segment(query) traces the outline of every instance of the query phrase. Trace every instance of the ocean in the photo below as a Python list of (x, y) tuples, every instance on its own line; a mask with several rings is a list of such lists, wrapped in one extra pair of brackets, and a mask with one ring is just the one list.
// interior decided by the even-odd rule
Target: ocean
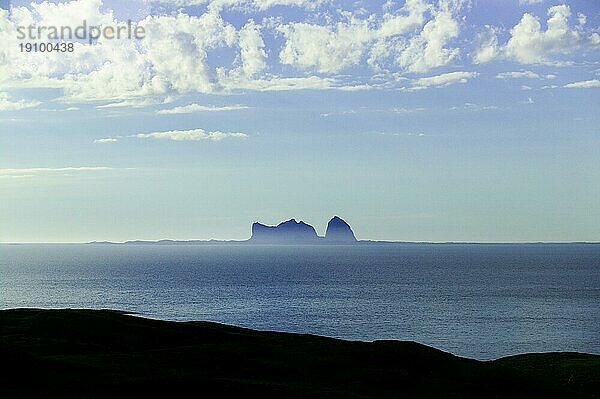
[(32, 245), (0, 245), (0, 308), (107, 308), (138, 312), (141, 316), (169, 320), (207, 320), (257, 329), (307, 333), (354, 340), (395, 339), (417, 341), (458, 355), (484, 360), (526, 352), (573, 351), (600, 354), (600, 244), (403, 244), (332, 246), (170, 245)]

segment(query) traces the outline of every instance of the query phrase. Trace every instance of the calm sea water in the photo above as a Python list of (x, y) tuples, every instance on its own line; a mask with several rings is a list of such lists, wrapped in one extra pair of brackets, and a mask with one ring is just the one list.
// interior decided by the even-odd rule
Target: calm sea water
[(577, 351), (600, 354), (600, 245), (451, 245), (400, 244), (388, 245), (328, 247), (324, 246), (281, 247), (232, 245), (224, 246), (166, 246), (152, 245), (130, 246), (91, 245), (0, 245), (0, 308), (32, 307), (53, 308), (112, 308), (138, 312), (149, 317), (172, 320), (209, 320), (259, 329), (290, 331), (361, 340), (390, 339), (415, 340), (459, 355), (483, 359), (491, 359), (515, 353), (547, 351)]

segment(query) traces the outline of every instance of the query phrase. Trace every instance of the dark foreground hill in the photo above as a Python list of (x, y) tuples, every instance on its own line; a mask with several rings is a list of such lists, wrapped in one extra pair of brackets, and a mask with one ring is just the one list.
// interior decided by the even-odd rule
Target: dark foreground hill
[(178, 323), (150, 320), (111, 311), (71, 310), (9, 310), (0, 312), (0, 358), (4, 367), (0, 377), (0, 398), (102, 398), (195, 397), (392, 398), (598, 398), (600, 391), (600, 356), (577, 354), (553, 354), (523, 355), (490, 362), (483, 362), (461, 358), (413, 342), (381, 341), (371, 343), (342, 341), (315, 336), (255, 331), (204, 322)]

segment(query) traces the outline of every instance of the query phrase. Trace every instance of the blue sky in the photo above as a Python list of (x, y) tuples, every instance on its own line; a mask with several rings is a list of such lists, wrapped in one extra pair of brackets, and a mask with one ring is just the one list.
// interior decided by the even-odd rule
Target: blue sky
[[(251, 222), (275, 223), (294, 217), (313, 224), (321, 235), (330, 217), (338, 213), (354, 227), (358, 238), (421, 241), (600, 241), (600, 3), (589, 1), (516, 0), (512, 1), (321, 1), (293, 0), (135, 1), (81, 0), (40, 4), (12, 0), (12, 12), (0, 14), (0, 242), (69, 242), (141, 239), (243, 239), (249, 236)], [(130, 19), (147, 30), (144, 40), (101, 40), (91, 45), (78, 41), (74, 53), (21, 53), (15, 30), (18, 26), (78, 26), (85, 20), (92, 25), (116, 26)]]

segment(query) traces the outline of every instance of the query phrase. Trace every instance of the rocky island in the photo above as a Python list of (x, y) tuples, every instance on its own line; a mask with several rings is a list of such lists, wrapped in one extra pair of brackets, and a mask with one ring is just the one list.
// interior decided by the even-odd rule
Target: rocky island
[(373, 241), (359, 241), (348, 223), (338, 216), (334, 216), (327, 224), (325, 236), (319, 236), (313, 226), (302, 221), (298, 221), (294, 219), (287, 220), (275, 226), (271, 226), (256, 222), (252, 224), (251, 233), (251, 237), (246, 240), (230, 240), (226, 241), (216, 240), (177, 240), (165, 239), (158, 241), (153, 241), (137, 240), (118, 243), (106, 241), (101, 242), (95, 241), (87, 244), (102, 245), (115, 245), (119, 244), (132, 245), (216, 245), (235, 244), (286, 245), (344, 245), (361, 244), (384, 243)]
[(328, 243), (356, 243), (357, 240), (349, 224), (339, 217), (335, 216), (329, 221), (326, 232), (325, 239)]
[(302, 221), (297, 221), (293, 219), (283, 222), (275, 226), (268, 226), (257, 222), (252, 225), (252, 235), (248, 242), (258, 244), (352, 244), (358, 242), (349, 224), (339, 217), (335, 216), (328, 222), (326, 233), (324, 237), (318, 236), (314, 227)]

